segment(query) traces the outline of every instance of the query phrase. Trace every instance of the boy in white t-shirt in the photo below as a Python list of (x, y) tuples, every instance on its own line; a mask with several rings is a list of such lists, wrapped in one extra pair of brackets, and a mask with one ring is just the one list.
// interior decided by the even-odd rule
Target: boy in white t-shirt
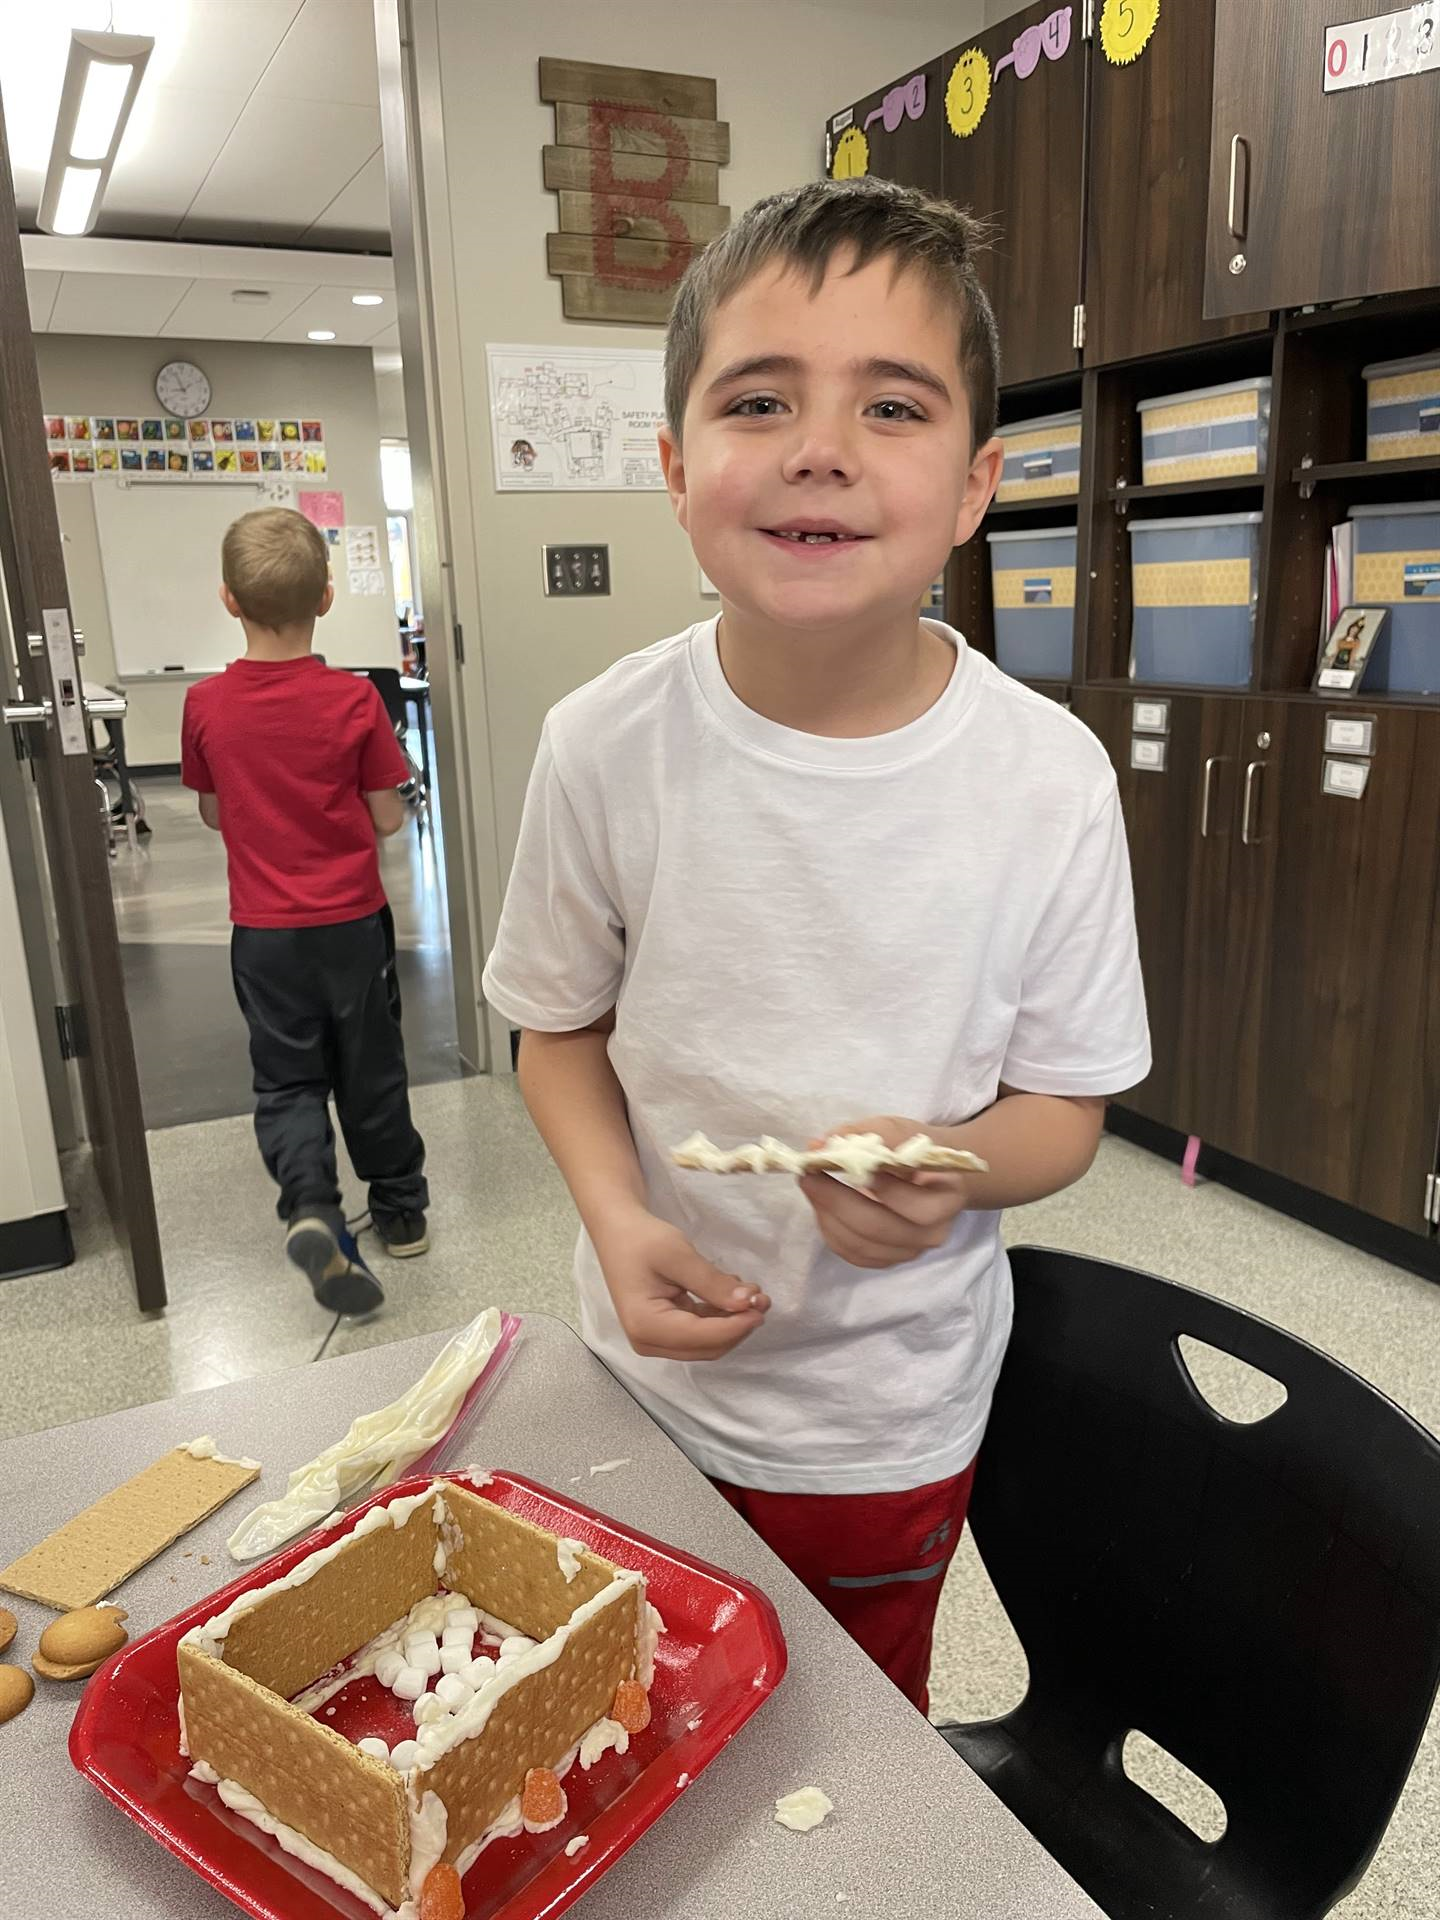
[[(1108, 1097), (1143, 1079), (1150, 1061), (1124, 836), (1112, 769), (1093, 735), (917, 611), (953, 547), (973, 535), (1001, 475), (995, 324), (974, 270), (974, 223), (955, 207), (877, 180), (813, 183), (758, 203), (687, 270), (668, 329), (662, 459), (674, 509), (721, 600), (721, 615), (627, 658), (551, 711), (540, 743), (486, 993), (521, 1028), (520, 1085), (582, 1216), (577, 1272), (585, 1338), (666, 1430), (923, 1710), (936, 1602), (958, 1535), (1012, 1312), (999, 1210), (1063, 1189), (1091, 1165)], [(892, 1145), (919, 1131), (985, 1158), (989, 1174), (879, 1175), (864, 1193), (828, 1177), (718, 1176), (677, 1170), (669, 1149), (698, 1128), (727, 1146), (770, 1133), (800, 1144), (839, 1130), (878, 1131)]]

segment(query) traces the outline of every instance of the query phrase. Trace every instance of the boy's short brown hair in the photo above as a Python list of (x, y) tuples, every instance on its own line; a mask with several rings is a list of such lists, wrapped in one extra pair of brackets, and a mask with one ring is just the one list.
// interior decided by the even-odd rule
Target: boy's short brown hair
[(665, 348), (665, 402), (669, 427), (680, 438), (688, 393), (704, 353), (706, 325), (714, 310), (765, 267), (779, 261), (807, 274), (817, 292), (837, 252), (854, 253), (852, 272), (886, 256), (922, 274), (939, 300), (956, 308), (959, 332), (958, 357), (971, 406), (974, 447), (986, 442), (996, 429), (999, 377), (999, 343), (994, 315), (975, 268), (975, 256), (989, 238), (984, 224), (951, 203), (882, 179), (864, 178), (815, 181), (760, 200), (693, 260), (680, 283), (670, 317)]
[(289, 508), (263, 508), (245, 514), (231, 524), (222, 540), (222, 577), (246, 619), (271, 631), (316, 617), (329, 580), (329, 551), (323, 536), (305, 516)]

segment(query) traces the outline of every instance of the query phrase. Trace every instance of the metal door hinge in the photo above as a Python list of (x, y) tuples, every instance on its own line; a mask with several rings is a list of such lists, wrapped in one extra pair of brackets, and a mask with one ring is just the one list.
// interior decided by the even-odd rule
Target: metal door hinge
[(1095, 0), (1083, 0), (1081, 35), (1082, 41), (1089, 41), (1093, 39), (1095, 27)]
[(78, 1003), (56, 1005), (55, 1013), (62, 1060), (80, 1059), (87, 1049), (84, 1008)]
[(1072, 345), (1077, 352), (1083, 350), (1086, 340), (1086, 308), (1083, 303), (1079, 303), (1074, 307), (1073, 318)]
[(458, 621), (453, 624), (453, 635), (454, 653), (457, 664), (463, 665), (465, 661), (465, 656), (462, 624)]

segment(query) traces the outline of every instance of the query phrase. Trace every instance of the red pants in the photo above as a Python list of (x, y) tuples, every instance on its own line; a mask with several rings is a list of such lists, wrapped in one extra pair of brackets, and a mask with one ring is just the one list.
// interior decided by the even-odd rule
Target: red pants
[(837, 1495), (771, 1493), (714, 1482), (720, 1492), (923, 1714), (928, 1712), (928, 1685), (935, 1615), (942, 1585), (964, 1523), (975, 1467), (974, 1461), (962, 1474), (924, 1487), (896, 1493)]

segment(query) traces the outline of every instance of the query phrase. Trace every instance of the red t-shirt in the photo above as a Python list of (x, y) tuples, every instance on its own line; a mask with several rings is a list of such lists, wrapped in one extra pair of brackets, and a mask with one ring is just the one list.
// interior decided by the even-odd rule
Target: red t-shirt
[(374, 826), (364, 795), (402, 785), (411, 776), (377, 690), (368, 680), (308, 656), (278, 663), (240, 659), (187, 693), (182, 728), (182, 780), (188, 788), (218, 796), (221, 834), (227, 849), (232, 922), (246, 927), (290, 927), (339, 923), (378, 911), (385, 903)]

